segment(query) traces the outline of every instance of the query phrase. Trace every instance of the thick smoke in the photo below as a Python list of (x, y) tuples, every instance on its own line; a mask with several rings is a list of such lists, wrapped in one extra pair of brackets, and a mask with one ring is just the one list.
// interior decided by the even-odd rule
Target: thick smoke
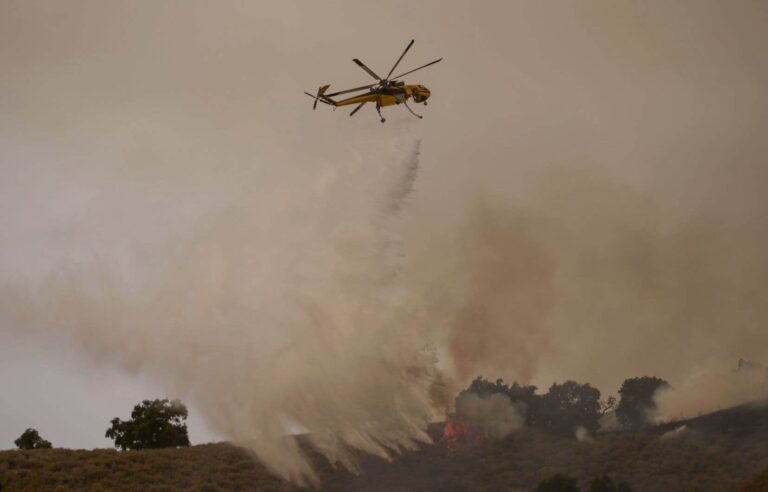
[(510, 207), (496, 198), (478, 200), (470, 205), (466, 216), (450, 230), (437, 232), (423, 251), (415, 252), (409, 282), (419, 293), (431, 324), (441, 329), (437, 336), (446, 352), (444, 356), (451, 361), (448, 369), (458, 382), (466, 382), (479, 375), (495, 374), (529, 383), (535, 373), (539, 355), (548, 345), (545, 321), (551, 310), (554, 297), (554, 265), (552, 256), (533, 233), (531, 217), (521, 210)]
[(493, 394), (483, 397), (474, 393), (464, 392), (456, 400), (456, 413), (469, 424), (472, 433), (480, 437), (495, 439), (501, 439), (524, 426), (525, 421), (525, 409), (512, 403), (507, 395), (499, 394)]
[(739, 360), (738, 367), (721, 367), (715, 366), (703, 367), (678, 383), (677, 387), (661, 390), (654, 396), (659, 410), (651, 417), (663, 423), (677, 419), (688, 418), (742, 404), (768, 404), (768, 371), (759, 364)]

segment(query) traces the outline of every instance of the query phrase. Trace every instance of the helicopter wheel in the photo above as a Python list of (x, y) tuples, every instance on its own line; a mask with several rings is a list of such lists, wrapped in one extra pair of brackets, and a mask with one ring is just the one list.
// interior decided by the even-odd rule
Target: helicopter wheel
[(386, 119), (384, 118), (382, 118), (381, 121), (381, 123), (385, 123)]

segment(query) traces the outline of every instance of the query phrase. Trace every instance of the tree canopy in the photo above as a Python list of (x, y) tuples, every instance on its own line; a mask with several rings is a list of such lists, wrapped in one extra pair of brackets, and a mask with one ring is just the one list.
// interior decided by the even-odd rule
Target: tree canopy
[(620, 400), (616, 410), (616, 416), (620, 424), (624, 427), (630, 429), (637, 429), (645, 426), (650, 422), (654, 412), (657, 408), (654, 400), (654, 396), (659, 389), (671, 387), (663, 378), (645, 376), (626, 379), (619, 390)]
[(534, 417), (537, 415), (537, 407), (540, 396), (536, 394), (537, 386), (523, 386), (515, 382), (511, 385), (504, 384), (503, 379), (499, 378), (493, 383), (481, 377), (477, 377), (469, 386), (457, 396), (457, 401), (466, 393), (475, 393), (483, 399), (495, 394), (502, 394), (507, 396), (513, 404), (524, 410), (526, 418), (526, 424), (532, 425)]
[(596, 432), (599, 428), (599, 419), (602, 414), (601, 410), (600, 391), (589, 384), (582, 384), (572, 381), (567, 381), (562, 384), (553, 384), (546, 394), (542, 396), (540, 406), (539, 426), (559, 435), (573, 435), (575, 429), (582, 427), (592, 433)]
[(26, 450), (35, 449), (45, 449), (52, 448), (52, 443), (42, 438), (37, 430), (33, 428), (27, 428), (19, 438), (14, 441), (14, 444), (20, 449)]
[(154, 400), (145, 400), (134, 407), (130, 420), (122, 421), (118, 418), (112, 419), (111, 426), (106, 432), (106, 437), (115, 440), (115, 447), (124, 450), (190, 446), (186, 421), (188, 414), (187, 408), (180, 400), (156, 399)]
[(495, 394), (505, 394), (513, 404), (525, 412), (525, 423), (530, 426), (537, 427), (556, 434), (572, 436), (578, 427), (583, 427), (592, 434), (599, 429), (599, 419), (613, 403), (613, 398), (606, 403), (600, 399), (601, 392), (588, 383), (582, 384), (572, 381), (552, 385), (547, 393), (542, 395), (536, 394), (537, 387), (520, 385), (516, 381), (511, 385), (504, 384), (503, 379), (498, 379), (493, 383), (479, 376), (457, 398), (457, 404), (461, 397), (467, 393), (475, 393), (483, 399)]

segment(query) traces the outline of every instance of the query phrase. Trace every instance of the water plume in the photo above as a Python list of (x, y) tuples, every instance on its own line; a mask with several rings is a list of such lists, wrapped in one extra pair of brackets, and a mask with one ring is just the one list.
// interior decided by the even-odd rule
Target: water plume
[(308, 192), (313, 209), (299, 212), (283, 202), (268, 222), (256, 220), (256, 203), (245, 201), (203, 219), (195, 226), (190, 240), (154, 250), (151, 270), (140, 263), (129, 277), (99, 261), (63, 263), (41, 288), (13, 308), (18, 318), (69, 332), (92, 355), (128, 368), (148, 370), (180, 394), (189, 395), (221, 434), (253, 451), (272, 471), (299, 484), (318, 483), (316, 474), (290, 433), (306, 432), (313, 447), (332, 462), (357, 470), (351, 448), (388, 458), (391, 453), (430, 440), (424, 430), (433, 413), (429, 390), (436, 377), (435, 359), (425, 334), (416, 322), (416, 309), (399, 277), (403, 253), (396, 225), (418, 174), (419, 140), (394, 146), (356, 168), (348, 167)]

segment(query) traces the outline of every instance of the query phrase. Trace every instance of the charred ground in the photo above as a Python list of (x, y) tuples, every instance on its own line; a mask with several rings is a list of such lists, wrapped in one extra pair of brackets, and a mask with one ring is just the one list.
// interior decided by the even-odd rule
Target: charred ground
[[(357, 476), (331, 466), (319, 456), (312, 456), (323, 480), (322, 491), (390, 491), (529, 490), (542, 480), (559, 471), (578, 477), (583, 487), (591, 477), (604, 473), (626, 480), (638, 491), (718, 491), (739, 490), (768, 467), (768, 408), (741, 406), (688, 420), (663, 425), (640, 431), (603, 433), (583, 442), (526, 428), (502, 440), (468, 444), (449, 449), (440, 442), (444, 425), (435, 423), (429, 430), (437, 444), (405, 452), (390, 463), (377, 458), (360, 456), (363, 472)], [(121, 452), (110, 450), (89, 451), (60, 449), (0, 452), (0, 485), (3, 492), (29, 490), (208, 490), (254, 490), (295, 491), (295, 487), (276, 478), (246, 452), (224, 443), (183, 448)], [(758, 478), (749, 490), (762, 490)]]

